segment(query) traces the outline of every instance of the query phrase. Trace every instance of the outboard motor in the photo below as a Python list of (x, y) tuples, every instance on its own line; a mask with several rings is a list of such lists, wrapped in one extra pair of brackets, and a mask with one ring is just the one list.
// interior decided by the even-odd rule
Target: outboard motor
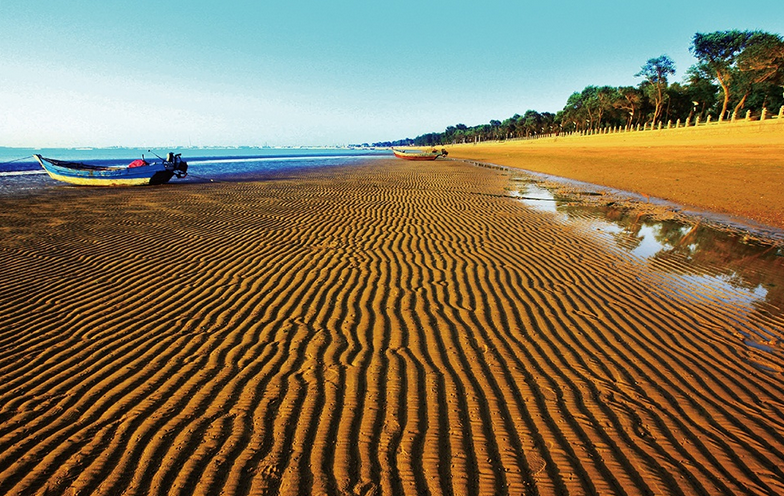
[(172, 152), (168, 152), (166, 160), (166, 168), (173, 170), (175, 175), (179, 178), (187, 177), (188, 164), (181, 159), (181, 154), (175, 154)]
[(175, 173), (178, 178), (182, 178), (187, 176), (187, 172), (188, 166), (187, 162), (183, 161), (181, 158), (181, 154), (177, 154), (174, 156), (175, 166)]

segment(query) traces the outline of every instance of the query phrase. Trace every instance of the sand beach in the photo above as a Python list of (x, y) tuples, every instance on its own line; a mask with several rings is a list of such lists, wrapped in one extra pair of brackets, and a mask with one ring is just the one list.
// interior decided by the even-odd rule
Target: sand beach
[(784, 118), (762, 121), (713, 123), (707, 126), (586, 136), (563, 136), (530, 140), (469, 144), (447, 147), (450, 157), (465, 158), (546, 173), (674, 201), (679, 204), (697, 209), (723, 213), (784, 229), (784, 143)]
[[(762, 277), (784, 271), (775, 247), (742, 259), (768, 297), (751, 300), (709, 284), (724, 277), (715, 264), (701, 258), (699, 274), (679, 254), (641, 260), (514, 198), (514, 173), (455, 161), (420, 163), (381, 158), (362, 165), (305, 172), (258, 182), (182, 184), (120, 189), (69, 188), (0, 201), (0, 494), (784, 494), (784, 318), (775, 283)], [(602, 154), (613, 165), (630, 160), (623, 150), (608, 153), (583, 142), (557, 149), (530, 144), (451, 147), (450, 154), (501, 163), (509, 146), (526, 151), (525, 168), (534, 169), (549, 160), (551, 174), (568, 165), (567, 153)], [(744, 205), (737, 213), (781, 226), (781, 197), (762, 191), (772, 210)], [(652, 187), (641, 174), (620, 176), (616, 186), (679, 200)], [(723, 150), (715, 155), (723, 171), (738, 166)], [(663, 176), (677, 169), (674, 159), (658, 168)], [(772, 151), (770, 169), (781, 168), (781, 153)], [(713, 208), (715, 197), (685, 203)]]

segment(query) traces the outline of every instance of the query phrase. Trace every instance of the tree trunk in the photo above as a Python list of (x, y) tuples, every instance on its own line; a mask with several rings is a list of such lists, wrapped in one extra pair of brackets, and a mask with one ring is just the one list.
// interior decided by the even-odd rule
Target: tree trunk
[(733, 111), (735, 113), (737, 113), (740, 109), (744, 108), (745, 102), (750, 93), (748, 90), (743, 96), (739, 103), (736, 105)]
[(663, 98), (661, 85), (657, 83), (657, 95), (655, 103), (655, 108), (653, 121), (652, 126), (654, 125), (660, 116), (661, 112)]
[(717, 71), (717, 79), (724, 93), (724, 98), (721, 115), (722, 119), (725, 114), (726, 114), (728, 106), (730, 95), (729, 89), (727, 84), (725, 83), (725, 79), (722, 75), (720, 71)]

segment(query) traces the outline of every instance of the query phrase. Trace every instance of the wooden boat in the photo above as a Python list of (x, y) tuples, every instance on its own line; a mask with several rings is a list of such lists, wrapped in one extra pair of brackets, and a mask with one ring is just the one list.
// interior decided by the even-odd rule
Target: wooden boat
[(447, 156), (447, 151), (443, 149), (440, 152), (434, 149), (430, 151), (412, 150), (399, 150), (393, 149), (393, 152), (396, 157), (407, 160), (434, 160), (441, 156)]
[(166, 160), (162, 158), (160, 162), (150, 163), (143, 159), (134, 161), (126, 166), (105, 166), (58, 160), (43, 157), (37, 154), (33, 155), (50, 176), (54, 179), (77, 185), (100, 186), (108, 186), (153, 185), (166, 183), (175, 175), (180, 179), (187, 175), (188, 164), (181, 159), (181, 154), (168, 153)]

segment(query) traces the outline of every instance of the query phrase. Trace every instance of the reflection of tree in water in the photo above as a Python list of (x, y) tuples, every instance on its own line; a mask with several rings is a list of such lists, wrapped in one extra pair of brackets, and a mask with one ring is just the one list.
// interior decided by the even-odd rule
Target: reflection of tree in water
[(606, 213), (606, 219), (618, 224), (623, 230), (613, 236), (620, 245), (632, 250), (640, 246), (645, 237), (640, 235), (640, 231), (644, 225), (642, 215), (632, 215), (625, 209), (608, 207)]
[(572, 217), (608, 221), (621, 228), (621, 232), (613, 234), (615, 241), (624, 248), (632, 250), (640, 246), (646, 236), (640, 233), (643, 227), (650, 227), (656, 240), (663, 248), (649, 259), (655, 262), (669, 262), (656, 266), (665, 267), (671, 272), (678, 266), (682, 275), (722, 275), (731, 285), (752, 291), (762, 286), (767, 292), (765, 301), (784, 311), (784, 250), (773, 245), (749, 240), (745, 235), (716, 229), (699, 223), (691, 225), (674, 220), (657, 221), (632, 209), (611, 205), (598, 206), (572, 203), (559, 205), (558, 210)]
[(643, 222), (643, 215), (639, 214), (632, 214), (629, 209), (608, 205), (565, 204), (558, 207), (558, 210), (572, 217), (586, 219), (593, 219), (612, 222), (621, 228), (621, 232), (611, 234), (612, 236), (619, 245), (629, 250), (633, 250), (641, 244), (645, 237), (640, 234), (641, 228), (645, 225)]
[(691, 245), (691, 250), (669, 250), (658, 253), (654, 258), (665, 260), (675, 255), (684, 256), (689, 263), (688, 267), (695, 269), (699, 273), (705, 273), (699, 269), (709, 267), (727, 277), (728, 282), (738, 287), (753, 290), (761, 286), (767, 291), (766, 302), (784, 310), (784, 257), (780, 249), (773, 245), (750, 240), (741, 234), (722, 231), (706, 226), (697, 225), (687, 244)]
[(655, 239), (664, 246), (668, 247), (668, 251), (685, 256), (692, 255), (692, 246), (693, 240), (700, 227), (699, 223), (692, 226), (679, 222), (670, 220), (659, 222), (651, 222), (652, 225), (659, 226), (655, 233)]

